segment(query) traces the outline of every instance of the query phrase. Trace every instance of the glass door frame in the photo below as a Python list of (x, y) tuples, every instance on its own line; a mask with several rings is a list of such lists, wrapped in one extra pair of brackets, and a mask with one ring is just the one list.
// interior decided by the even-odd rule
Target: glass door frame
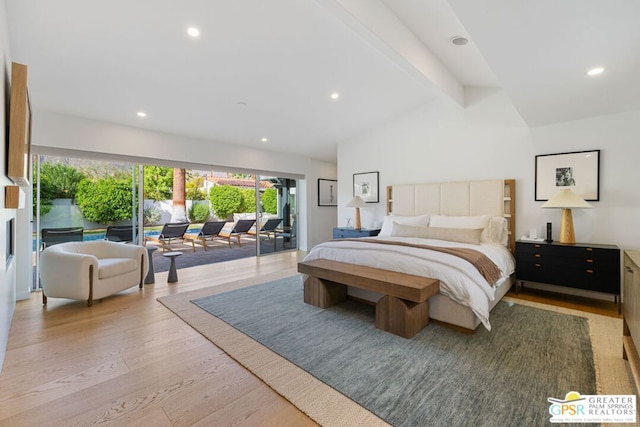
[[(261, 201), (262, 195), (260, 188), (260, 182), (267, 179), (277, 179), (280, 181), (293, 182), (294, 185), (281, 186), (276, 188), (277, 194), (277, 206), (276, 211), (278, 216), (283, 219), (279, 228), (281, 232), (286, 232), (291, 233), (292, 227), (295, 227), (298, 217), (298, 207), (299, 199), (297, 191), (291, 192), (292, 188), (298, 189), (300, 179), (282, 177), (275, 175), (262, 175), (256, 174), (255, 180), (256, 202), (256, 250), (257, 256), (269, 255), (275, 253), (289, 251), (294, 251), (298, 249), (298, 238), (297, 233), (288, 237), (283, 237), (283, 250), (277, 250), (277, 243), (278, 233), (275, 233), (274, 240), (274, 250), (263, 254), (259, 229), (260, 231), (262, 221), (264, 214)], [(284, 239), (287, 238), (296, 242), (288, 248), (284, 246)], [(293, 206), (290, 204), (293, 194)], [(286, 213), (290, 218), (285, 218)], [(288, 210), (284, 207), (288, 205)], [(286, 196), (284, 193), (286, 187)], [(293, 215), (293, 220), (290, 219)]]

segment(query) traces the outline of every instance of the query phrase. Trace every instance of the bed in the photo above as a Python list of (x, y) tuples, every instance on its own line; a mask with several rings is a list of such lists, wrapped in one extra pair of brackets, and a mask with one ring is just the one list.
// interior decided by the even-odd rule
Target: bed
[[(515, 262), (513, 256), (515, 248), (515, 180), (507, 179), (389, 186), (387, 190), (387, 213), (379, 236), (365, 239), (348, 239), (325, 242), (314, 247), (303, 260), (326, 259), (428, 277), (440, 280), (440, 292), (429, 299), (429, 318), (473, 332), (481, 324), (490, 330), (490, 311), (508, 291), (514, 282)], [(482, 259), (488, 257), (499, 270), (491, 279), (469, 261), (451, 253), (465, 247)], [(348, 288), (348, 295), (376, 303), (383, 295), (356, 288)]]

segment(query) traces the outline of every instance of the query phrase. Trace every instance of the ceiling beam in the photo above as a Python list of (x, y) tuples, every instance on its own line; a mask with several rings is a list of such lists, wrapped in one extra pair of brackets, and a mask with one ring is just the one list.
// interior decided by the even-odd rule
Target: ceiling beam
[(444, 95), (459, 105), (464, 107), (464, 87), (448, 70), (441, 62), (404, 24), (386, 5), (378, 0), (315, 0), (318, 4), (322, 6), (354, 31), (404, 69), (434, 92)]

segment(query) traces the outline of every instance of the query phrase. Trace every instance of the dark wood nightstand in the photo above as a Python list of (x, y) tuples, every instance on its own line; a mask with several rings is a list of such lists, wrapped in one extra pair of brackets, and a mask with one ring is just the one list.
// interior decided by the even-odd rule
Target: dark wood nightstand
[(337, 227), (333, 229), (333, 239), (350, 238), (368, 237), (377, 236), (381, 229), (356, 229), (352, 227)]
[(620, 284), (620, 249), (614, 245), (590, 244), (586, 243), (564, 244), (557, 242), (548, 243), (544, 242), (516, 241), (516, 280), (520, 282), (529, 281), (569, 287), (579, 289), (600, 292), (614, 295), (614, 299), (618, 304), (621, 291)]

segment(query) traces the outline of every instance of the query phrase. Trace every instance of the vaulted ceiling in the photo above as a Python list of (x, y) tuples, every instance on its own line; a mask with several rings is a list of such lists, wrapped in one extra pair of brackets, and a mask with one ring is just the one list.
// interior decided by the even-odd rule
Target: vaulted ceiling
[[(640, 2), (632, 0), (535, 0), (447, 0), (121, 0), (97, 1), (76, 0), (6, 0), (12, 61), (28, 64), (32, 109), (47, 110), (196, 138), (300, 154), (328, 161), (336, 160), (336, 144), (438, 98), (465, 108), (465, 91), (473, 86), (505, 90), (527, 125), (535, 126), (611, 113), (640, 109)], [(595, 66), (605, 67), (601, 76), (587, 77), (585, 72)], [(469, 38), (469, 43), (459, 46), (450, 42), (455, 35)], [(198, 27), (200, 34), (196, 39), (186, 34), (189, 27)]]

